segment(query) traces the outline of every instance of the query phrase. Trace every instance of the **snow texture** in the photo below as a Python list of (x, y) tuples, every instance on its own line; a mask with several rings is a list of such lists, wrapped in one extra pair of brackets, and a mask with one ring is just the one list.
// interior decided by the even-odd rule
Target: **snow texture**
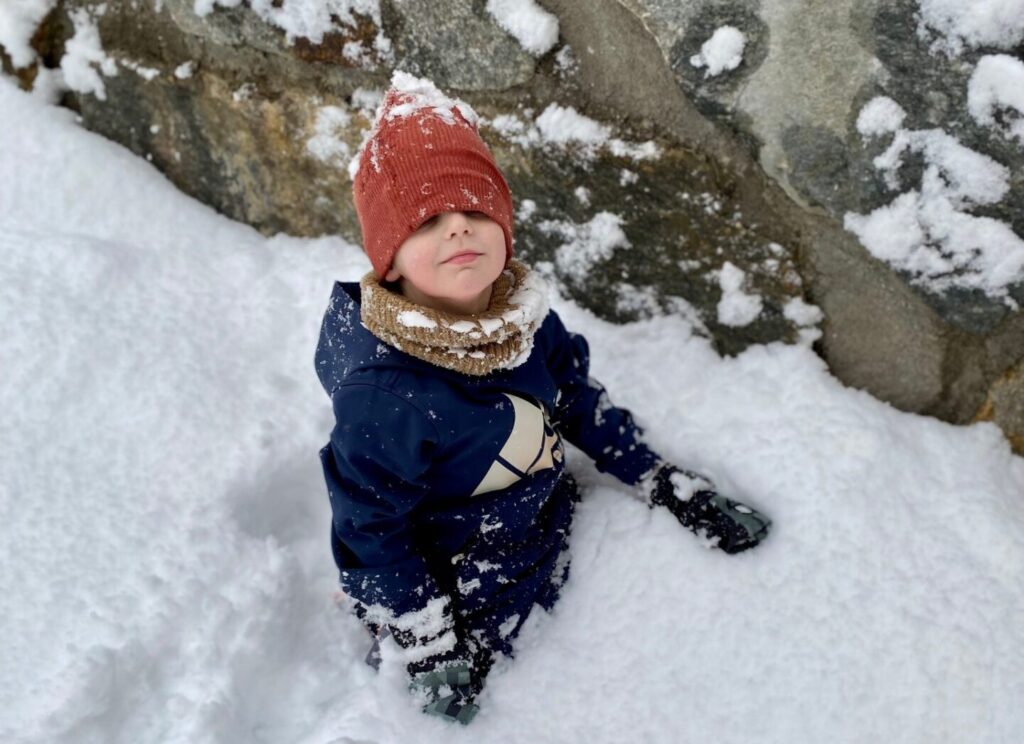
[(581, 114), (572, 107), (566, 107), (552, 103), (532, 122), (528, 122), (514, 115), (499, 115), (485, 123), (497, 131), (506, 139), (522, 147), (555, 146), (564, 148), (573, 147), (584, 158), (593, 159), (601, 149), (605, 148), (612, 154), (637, 160), (653, 159), (661, 154), (655, 142), (631, 143), (611, 137), (611, 127)]
[(486, 8), (501, 28), (513, 36), (527, 52), (537, 57), (541, 57), (553, 48), (558, 41), (559, 25), (557, 17), (541, 8), (534, 0), (487, 0)]
[(968, 83), (968, 109), (974, 120), (983, 125), (999, 127), (995, 114), (1002, 112), (1008, 120), (1002, 131), (1007, 138), (1016, 137), (1024, 146), (1024, 62), (1011, 55), (984, 55), (978, 62)]
[[(248, 0), (247, 6), (264, 21), (285, 31), (287, 41), (290, 45), (298, 37), (306, 38), (315, 44), (321, 44), (326, 33), (337, 30), (336, 23), (355, 29), (358, 24), (355, 14), (370, 17), (379, 30), (382, 26), (379, 0)], [(216, 7), (233, 8), (242, 4), (242, 0), (194, 0), (193, 10), (196, 14), (203, 17), (214, 11)], [(390, 49), (390, 43), (379, 33), (374, 43), (383, 49)]]
[(933, 51), (940, 51), (952, 56), (959, 56), (966, 47), (974, 48), (983, 46), (1010, 49), (1024, 40), (1024, 3), (1019, 0), (920, 0), (920, 20), (917, 33), (923, 38), (929, 39), (933, 32), (939, 35), (933, 42)]
[(317, 112), (317, 117), (314, 126), (315, 135), (306, 142), (306, 150), (314, 157), (322, 162), (347, 165), (351, 157), (350, 147), (341, 139), (341, 134), (350, 123), (351, 117), (346, 109), (338, 106), (321, 106)]
[(15, 68), (23, 68), (32, 64), (37, 56), (30, 43), (40, 23), (56, 4), (56, 0), (4, 0), (0, 5), (0, 45), (9, 56)]
[(745, 326), (754, 321), (760, 314), (763, 308), (763, 300), (761, 296), (755, 293), (749, 293), (742, 291), (746, 276), (744, 272), (733, 264), (727, 261), (718, 273), (719, 283), (722, 293), (721, 298), (717, 305), (717, 319), (720, 324), (735, 327)]
[(578, 224), (566, 221), (547, 220), (538, 224), (539, 229), (546, 234), (560, 236), (565, 242), (555, 251), (555, 262), (560, 274), (576, 281), (583, 281), (594, 265), (609, 259), (616, 249), (630, 247), (630, 243), (622, 228), (624, 221), (620, 216), (602, 210), (586, 223)]
[(891, 202), (866, 215), (847, 212), (843, 225), (857, 236), (870, 253), (909, 274), (912, 280), (938, 294), (952, 287), (976, 289), (1009, 302), (1007, 286), (1024, 279), (1024, 242), (1007, 224), (992, 218), (975, 216), (966, 212), (973, 207), (998, 203), (1009, 190), (1009, 169), (986, 155), (971, 150), (941, 129), (909, 130), (900, 127), (905, 113), (893, 100), (879, 96), (868, 103), (858, 117), (858, 131), (867, 136), (893, 135), (889, 147), (872, 162), (881, 170), (890, 189), (899, 190), (897, 174), (906, 153), (921, 153), (925, 166), (920, 187), (900, 194)]
[[(74, 28), (74, 35), (66, 42), (64, 54), (60, 63), (64, 85), (71, 90), (81, 93), (91, 93), (101, 100), (106, 100), (105, 86), (100, 73), (109, 76), (117, 75), (117, 63), (104, 52), (96, 25), (94, 16), (87, 8), (76, 8), (69, 12)], [(100, 5), (91, 10), (98, 16), (105, 12), (105, 5)]]
[(834, 380), (820, 359), (803, 346), (761, 345), (724, 360), (679, 317), (661, 316), (622, 327), (603, 322), (562, 297), (552, 301), (568, 327), (588, 336), (594, 376), (641, 419), (652, 446), (682, 465), (706, 474), (725, 492), (770, 514), (776, 529), (765, 545), (737, 557), (706, 550), (664, 510), (651, 510), (573, 449), (566, 457), (584, 492), (571, 537), (572, 574), (552, 615), (537, 610), (525, 621), (515, 661), (500, 659), (481, 698), (481, 712), (466, 730), (421, 714), (393, 642), (384, 642), (379, 674), (363, 663), (370, 637), (333, 599), (338, 579), (326, 540), (330, 514), (317, 453), (335, 423), (312, 367), (319, 326), (334, 280), (358, 280), (370, 267), (359, 248), (336, 238), (266, 237), (183, 195), (142, 158), (75, 125), (73, 112), (49, 107), (0, 75), (0, 315), (6, 323), (0, 338), (0, 562), (0, 740), (14, 744), (166, 742), (574, 742), (606, 743), (707, 741), (760, 744), (960, 741), (1018, 744), (1024, 725), (1024, 466), (992, 423), (956, 427), (896, 410)]
[(703, 76), (708, 77), (717, 76), (723, 72), (733, 70), (740, 65), (746, 41), (745, 35), (738, 29), (732, 26), (727, 25), (718, 28), (708, 40), (704, 42), (699, 53), (691, 57), (690, 64), (698, 68), (707, 68)]

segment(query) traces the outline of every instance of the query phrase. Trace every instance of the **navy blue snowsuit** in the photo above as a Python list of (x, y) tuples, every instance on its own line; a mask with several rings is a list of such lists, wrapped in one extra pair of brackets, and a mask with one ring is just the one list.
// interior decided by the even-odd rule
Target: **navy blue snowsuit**
[(478, 377), (456, 372), (420, 360), (382, 342), (361, 324), (359, 283), (336, 282), (323, 322), (315, 362), (320, 381), (332, 400), (336, 424), (320, 455), (333, 513), (331, 543), (344, 591), (364, 605), (381, 605), (397, 616), (423, 609), (430, 600), (445, 596), (451, 601), (456, 629), (496, 651), (511, 653), (511, 643), (535, 602), (550, 609), (568, 570), (563, 554), (571, 522), (576, 489), (564, 466), (562, 436), (593, 458), (598, 469), (634, 485), (661, 461), (644, 443), (629, 411), (612, 406), (600, 384), (588, 377), (589, 351), (584, 336), (568, 332), (555, 312), (550, 310), (535, 335), (533, 350), (524, 364)]

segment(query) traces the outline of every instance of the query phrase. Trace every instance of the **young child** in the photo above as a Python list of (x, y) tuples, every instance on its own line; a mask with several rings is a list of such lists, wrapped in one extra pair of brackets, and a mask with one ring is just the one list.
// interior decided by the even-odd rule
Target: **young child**
[(426, 699), (424, 710), (466, 723), (476, 713), (475, 699), (496, 653), (512, 654), (512, 643), (535, 603), (550, 611), (568, 574), (567, 540), (578, 490), (564, 463), (563, 438), (580, 447), (601, 470), (636, 488), (649, 505), (667, 507), (683, 525), (730, 554), (755, 546), (767, 533), (770, 522), (756, 511), (717, 494), (708, 479), (669, 464), (647, 446), (629, 411), (611, 405), (602, 386), (588, 375), (589, 349), (583, 336), (569, 332), (547, 302), (547, 288), (537, 275), (513, 257), (513, 206), (508, 186), (477, 130), (477, 116), (466, 103), (448, 98), (427, 81), (396, 72), (358, 162), (353, 191), (366, 251), (374, 268), (357, 283), (335, 283), (316, 354), (317, 373), (332, 402), (337, 424), (320, 454), (333, 512), (331, 543), (343, 590), (355, 603), (355, 611), (378, 638), (390, 633), (402, 649), (414, 688)]

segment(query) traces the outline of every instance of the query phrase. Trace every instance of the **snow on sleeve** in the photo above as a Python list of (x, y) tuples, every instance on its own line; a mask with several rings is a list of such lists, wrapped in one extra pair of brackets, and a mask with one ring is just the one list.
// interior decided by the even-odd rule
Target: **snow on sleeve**
[(869, 253), (912, 276), (912, 281), (937, 292), (956, 287), (982, 290), (991, 296), (1007, 299), (1007, 286), (1024, 278), (1024, 243), (1007, 224), (992, 218), (975, 216), (963, 211), (974, 206), (998, 203), (1009, 189), (1009, 170), (988, 156), (971, 150), (941, 129), (911, 130), (900, 128), (902, 110), (890, 99), (875, 99), (868, 103), (858, 120), (858, 127), (865, 135), (892, 131), (892, 142), (886, 151), (874, 159), (874, 165), (883, 171), (887, 185), (894, 190), (899, 188), (897, 173), (906, 152), (920, 153), (926, 164), (919, 189), (911, 189), (865, 216), (848, 211), (844, 218), (844, 228), (856, 234)]
[(1011, 55), (986, 55), (979, 60), (969, 80), (967, 105), (971, 115), (978, 124), (999, 127), (996, 115), (1000, 110), (1014, 112), (1006, 117), (1009, 121), (1003, 131), (1004, 137), (1015, 137), (1024, 145), (1024, 62)]
[[(61, 59), (60, 66), (66, 86), (70, 89), (80, 93), (91, 93), (101, 100), (106, 100), (105, 86), (99, 73), (110, 76), (117, 75), (117, 66), (115, 61), (104, 52), (95, 22), (95, 18), (86, 8), (75, 8), (69, 14), (73, 22), (75, 33), (65, 46), (65, 53)], [(96, 16), (101, 15), (106, 11), (105, 4), (95, 7)]]
[(718, 28), (710, 38), (703, 44), (699, 53), (691, 57), (690, 64), (696, 68), (706, 67), (704, 77), (716, 76), (725, 71), (736, 69), (742, 61), (742, 56), (746, 41), (745, 35), (738, 29), (732, 26), (726, 25)]
[(558, 18), (542, 8), (533, 0), (488, 0), (485, 10), (493, 16), (500, 27), (516, 38), (522, 47), (531, 54), (537, 57), (544, 56), (558, 41), (559, 25)]
[(760, 314), (763, 308), (763, 301), (761, 296), (755, 293), (745, 293), (742, 288), (746, 274), (732, 263), (727, 261), (718, 273), (722, 296), (717, 306), (717, 319), (720, 324), (735, 327), (742, 327), (754, 321)]
[(1024, 41), (1024, 4), (1019, 0), (920, 0), (920, 18), (917, 31), (919, 37), (926, 40), (931, 37), (930, 30), (940, 36), (932, 42), (932, 52), (940, 51), (952, 56), (958, 56), (965, 47), (989, 46), (1008, 49)]
[(7, 53), (16, 69), (29, 66), (36, 58), (36, 53), (32, 48), (30, 42), (39, 25), (56, 3), (56, 0), (5, 0), (0, 6), (0, 45)]
[(621, 227), (624, 221), (620, 216), (601, 210), (589, 222), (580, 224), (559, 220), (549, 220), (541, 222), (538, 226), (541, 231), (549, 235), (560, 235), (566, 242), (557, 249), (555, 256), (556, 266), (562, 274), (576, 281), (584, 280), (594, 265), (611, 257), (614, 251), (619, 248), (629, 248), (631, 244)]

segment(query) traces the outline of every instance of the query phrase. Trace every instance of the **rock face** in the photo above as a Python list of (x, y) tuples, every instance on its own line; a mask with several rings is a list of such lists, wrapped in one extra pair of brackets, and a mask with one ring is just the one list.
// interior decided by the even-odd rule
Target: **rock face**
[[(912, 194), (940, 193), (969, 224), (998, 231), (1005, 246), (1024, 235), (1024, 138), (1011, 137), (1012, 109), (981, 119), (974, 99), (979, 69), (996, 54), (1022, 55), (1006, 45), (955, 43), (927, 23), (917, 0), (804, 0), (592, 0), (543, 0), (544, 10), (558, 18), (558, 43), (546, 52), (527, 51), (478, 0), (360, 2), (363, 13), (288, 15), (289, 2), (216, 5), (200, 16), (196, 1), (62, 0), (32, 39), (40, 58), (35, 66), (14, 71), (26, 87), (81, 47), (93, 28), (102, 47), (89, 57), (99, 83), (74, 85), (61, 102), (80, 111), (84, 124), (145, 156), (187, 193), (263, 231), (310, 235), (337, 233), (359, 241), (347, 166), (370, 126), (375, 106), (394, 69), (409, 71), (468, 101), (483, 118), (482, 131), (507, 175), (517, 204), (516, 251), (552, 276), (578, 302), (619, 321), (663, 312), (686, 312), (723, 353), (737, 353), (751, 343), (812, 341), (838, 377), (902, 408), (957, 422), (993, 420), (1024, 453), (1024, 313), (1024, 283), (1018, 275), (998, 286), (980, 284), (973, 260), (955, 264), (956, 242), (932, 225), (917, 256), (953, 261), (949, 270), (928, 275), (879, 252), (867, 222)], [(955, 165), (964, 160), (979, 164), (990, 180), (973, 187)], [(864, 111), (901, 112), (872, 119)], [(825, 313), (819, 330), (812, 302)]]

